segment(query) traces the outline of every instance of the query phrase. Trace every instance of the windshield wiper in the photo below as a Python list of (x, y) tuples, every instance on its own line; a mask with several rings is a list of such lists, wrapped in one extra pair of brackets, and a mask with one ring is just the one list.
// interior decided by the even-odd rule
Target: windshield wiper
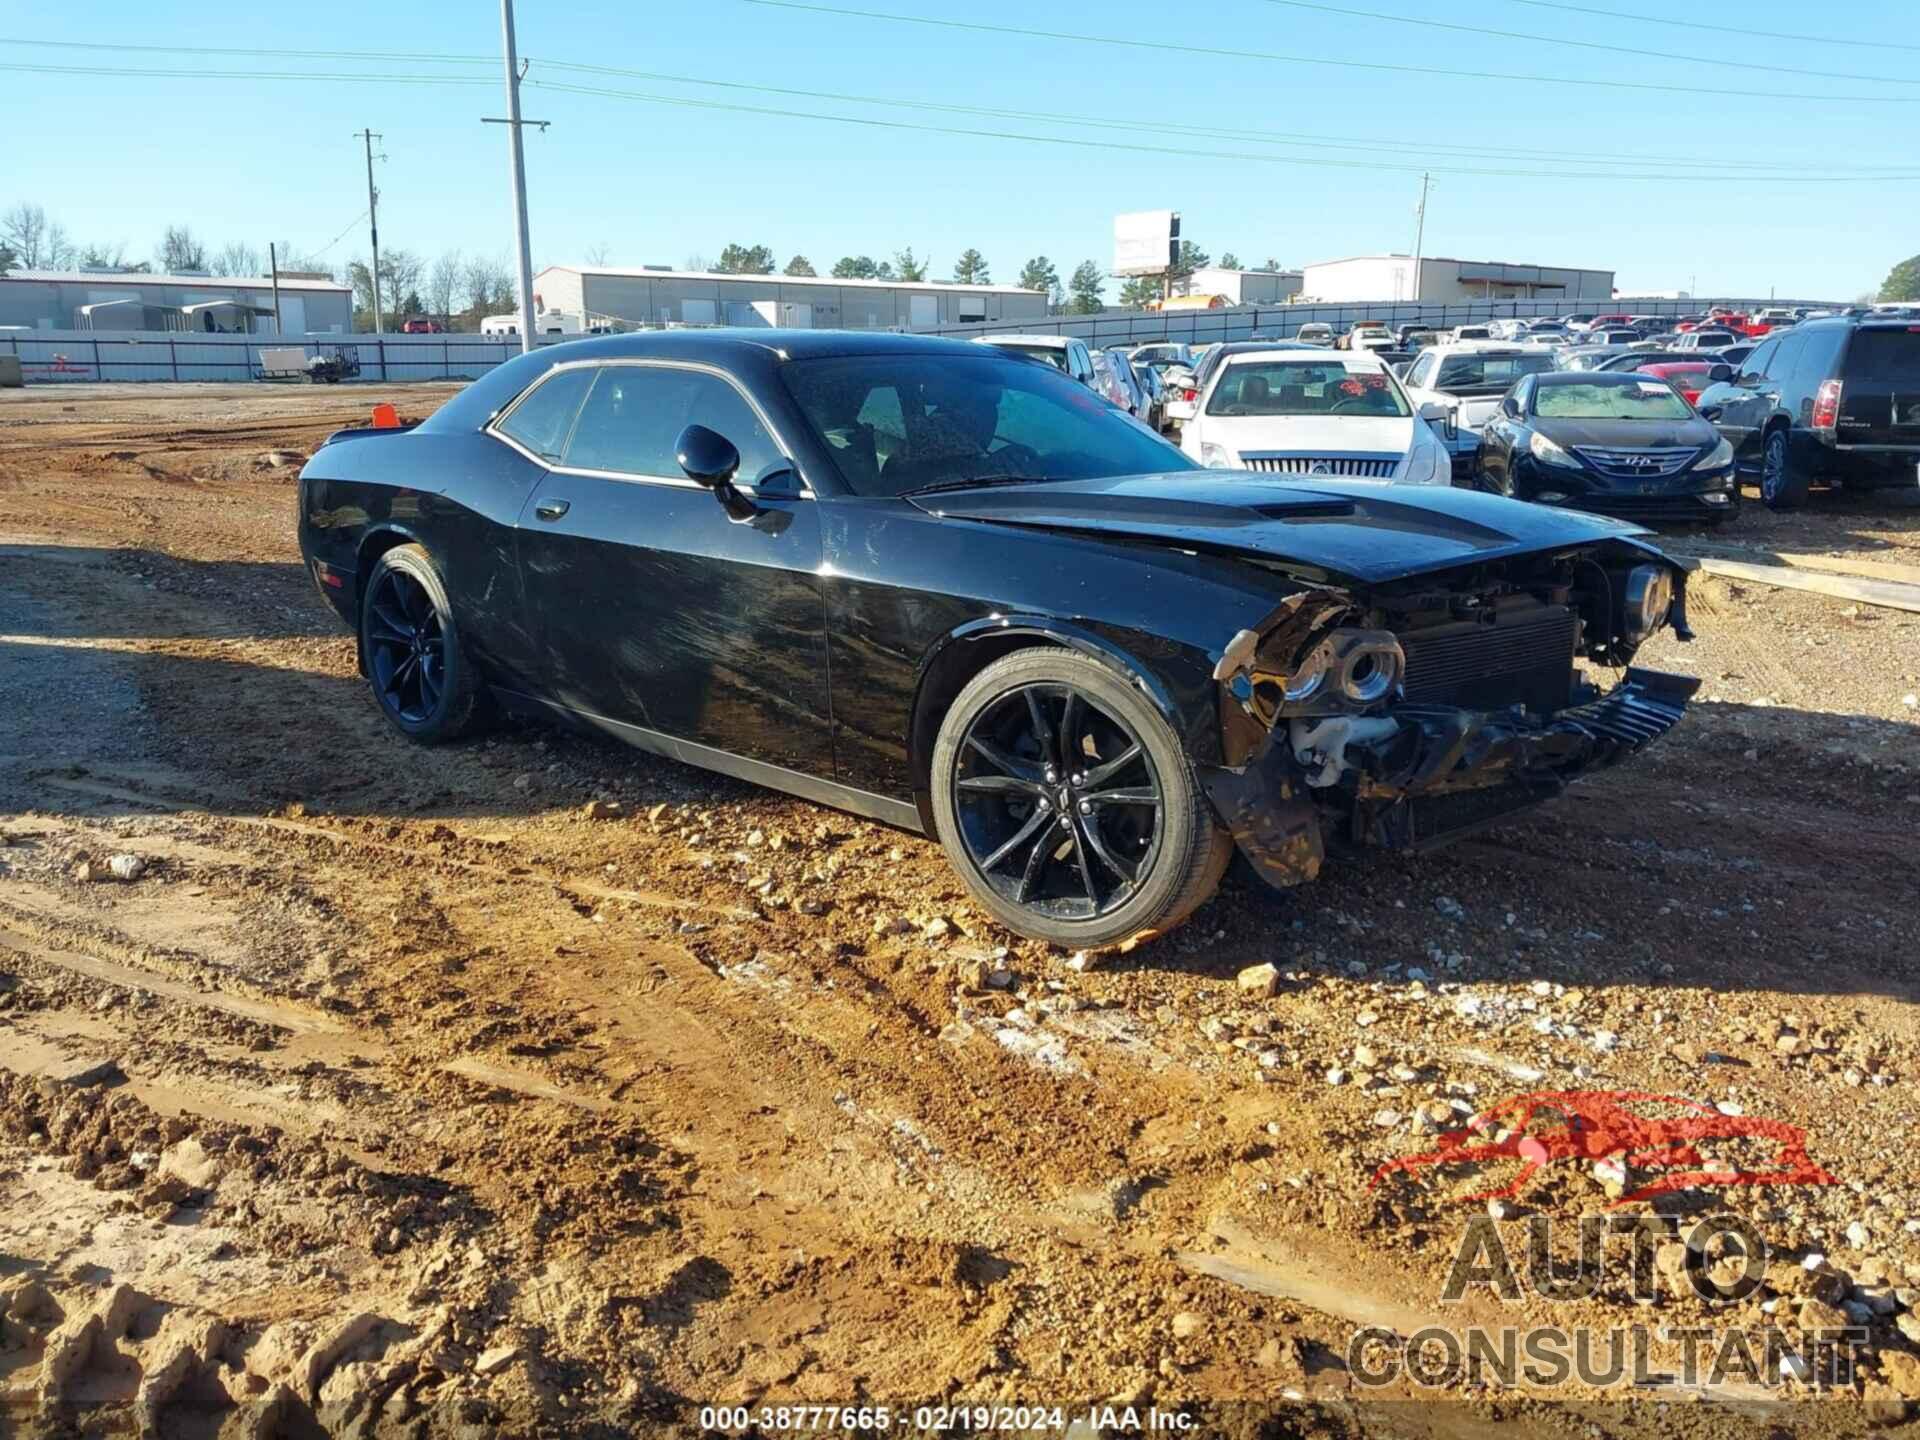
[(899, 492), (902, 497), (907, 497), (975, 488), (984, 488), (1029, 483), (1045, 483), (1058, 477), (1010, 473), (1003, 473), (970, 478), (936, 482)]

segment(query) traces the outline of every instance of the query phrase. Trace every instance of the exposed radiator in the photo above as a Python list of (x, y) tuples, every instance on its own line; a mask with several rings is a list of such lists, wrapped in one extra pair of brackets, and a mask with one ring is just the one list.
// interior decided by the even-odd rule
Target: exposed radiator
[(1573, 611), (1560, 605), (1503, 616), (1499, 623), (1460, 622), (1400, 636), (1406, 657), (1405, 694), (1414, 703), (1448, 704), (1498, 710), (1519, 702), (1537, 713), (1550, 714), (1568, 703), (1578, 623)]

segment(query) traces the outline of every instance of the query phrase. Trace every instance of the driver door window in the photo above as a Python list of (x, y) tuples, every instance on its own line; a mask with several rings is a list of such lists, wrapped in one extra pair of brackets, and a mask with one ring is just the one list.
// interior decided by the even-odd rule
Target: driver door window
[(1406, 383), (1413, 388), (1425, 388), (1434, 370), (1436, 362), (1432, 353), (1420, 355), (1408, 373)]

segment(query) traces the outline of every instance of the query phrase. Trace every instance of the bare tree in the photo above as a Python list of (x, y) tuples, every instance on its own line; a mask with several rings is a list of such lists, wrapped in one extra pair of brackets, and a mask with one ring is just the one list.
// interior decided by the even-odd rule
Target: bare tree
[(455, 298), (461, 287), (463, 268), (459, 250), (451, 250), (442, 253), (433, 263), (428, 274), (425, 294), (427, 310), (450, 327)]
[(74, 250), (59, 222), (50, 222), (43, 207), (22, 201), (0, 217), (0, 243), (14, 255), (16, 266), (26, 269), (59, 269), (74, 262)]
[(706, 273), (712, 271), (713, 263), (708, 257), (694, 252), (687, 257), (683, 267), (686, 271)]
[(586, 263), (598, 267), (607, 265), (610, 255), (610, 247), (604, 240), (588, 248), (585, 253)]
[(228, 244), (214, 254), (208, 267), (214, 275), (226, 277), (254, 277), (263, 273), (263, 257), (260, 251), (242, 241)]
[[(477, 321), (497, 308), (505, 309), (513, 304), (514, 279), (502, 259), (477, 256), (465, 263), (462, 273), (462, 281), (468, 309)], [(509, 297), (505, 305), (499, 305), (499, 297), (504, 294)]]
[[(404, 301), (417, 288), (424, 265), (419, 257), (402, 248), (381, 253), (379, 266), (382, 309), (378, 328), (386, 328), (388, 322), (397, 322), (405, 308)], [(373, 302), (371, 271), (364, 260), (356, 259), (348, 264), (349, 282), (353, 288), (356, 317), (373, 318)]]
[(175, 226), (169, 225), (165, 231), (156, 255), (156, 261), (161, 273), (174, 274), (204, 270), (208, 267), (205, 246), (193, 236), (189, 228), (183, 225)]
[(126, 241), (117, 241), (112, 243), (92, 243), (78, 247), (74, 256), (74, 263), (83, 268), (117, 269), (126, 267)]

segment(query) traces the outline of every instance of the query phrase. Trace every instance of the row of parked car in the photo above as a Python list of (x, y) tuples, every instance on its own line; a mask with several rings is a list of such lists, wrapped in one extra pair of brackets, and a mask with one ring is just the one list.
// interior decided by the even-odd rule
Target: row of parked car
[(1545, 504), (1642, 519), (1721, 521), (1738, 511), (1744, 472), (1772, 509), (1800, 506), (1815, 485), (1861, 489), (1920, 483), (1920, 313), (1885, 308), (1842, 313), (1716, 312), (1676, 319), (1595, 314), (1552, 321), (1500, 321), (1438, 333), (1365, 321), (1342, 336), (1309, 325), (1289, 339), (1259, 338), (1194, 347), (1173, 341), (1098, 351), (1074, 336), (999, 336), (986, 342), (1048, 360), (1155, 430), (1176, 431), (1183, 451), (1203, 465), (1269, 474), (1471, 486)]

